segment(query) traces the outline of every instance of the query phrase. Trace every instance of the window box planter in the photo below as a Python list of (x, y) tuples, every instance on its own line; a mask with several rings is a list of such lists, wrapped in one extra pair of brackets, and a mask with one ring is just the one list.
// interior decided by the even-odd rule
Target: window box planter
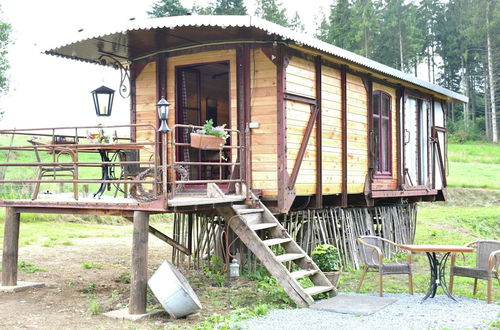
[(195, 133), (190, 133), (190, 146), (194, 148), (205, 150), (221, 150), (225, 144), (226, 139), (221, 137), (210, 135), (201, 134)]

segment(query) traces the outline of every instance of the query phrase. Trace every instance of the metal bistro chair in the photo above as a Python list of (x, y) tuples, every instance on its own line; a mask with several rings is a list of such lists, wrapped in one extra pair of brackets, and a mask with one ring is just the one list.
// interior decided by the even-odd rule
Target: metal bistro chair
[(359, 251), (359, 254), (364, 264), (363, 269), (363, 273), (356, 290), (358, 293), (364, 280), (367, 272), (379, 272), (379, 297), (383, 296), (383, 275), (406, 274), (409, 276), (409, 289), (410, 295), (413, 295), (412, 261), (412, 257), (410, 252), (408, 252), (408, 262), (403, 264), (395, 263), (385, 264), (383, 261), (383, 248), (385, 243), (397, 247), (397, 244), (389, 240), (375, 236), (362, 236), (357, 239), (357, 243)]
[[(131, 164), (120, 164), (121, 173), (119, 179), (122, 180), (130, 180), (137, 176), (142, 172), (146, 170), (147, 168), (140, 167), (140, 163), (135, 163)], [(120, 162), (126, 162), (139, 161), (139, 150), (129, 149), (131, 150), (121, 150), (113, 157), (112, 161), (115, 161), (117, 155)], [(119, 184), (115, 184), (116, 188), (114, 197), (116, 197), (119, 191), (123, 192), (125, 197), (129, 197), (128, 184), (124, 182), (123, 189), (119, 188)], [(112, 175), (114, 178), (114, 169)]]
[(450, 269), (450, 274), (449, 289), (451, 294), (453, 290), (453, 286), (454, 276), (458, 276), (474, 278), (473, 295), (475, 295), (477, 290), (477, 283), (478, 279), (483, 279), (488, 281), (487, 286), (487, 302), (488, 304), (492, 302), (492, 282), (493, 278), (496, 278), (500, 285), (500, 276), (499, 272), (500, 262), (500, 241), (490, 240), (476, 240), (478, 241), (470, 242), (464, 246), (475, 246), (476, 250), (476, 266), (474, 267), (456, 266), (456, 254), (452, 254)]
[[(27, 141), (32, 144), (37, 162), (39, 163), (37, 180), (41, 180), (45, 177), (71, 177), (75, 180), (78, 180), (78, 171), (76, 165), (66, 166), (59, 165), (49, 166), (40, 165), (43, 163), (40, 154), (40, 148), (50, 153), (54, 151), (56, 155), (55, 160), (56, 163), (60, 162), (60, 157), (63, 155), (67, 155), (71, 158), (73, 162), (76, 162), (76, 155), (72, 150), (60, 147), (53, 148), (48, 144), (32, 139)], [(32, 200), (36, 199), (38, 195), (41, 183), (40, 181), (36, 183), (32, 196)], [(75, 200), (78, 200), (78, 183), (73, 181), (73, 192)]]

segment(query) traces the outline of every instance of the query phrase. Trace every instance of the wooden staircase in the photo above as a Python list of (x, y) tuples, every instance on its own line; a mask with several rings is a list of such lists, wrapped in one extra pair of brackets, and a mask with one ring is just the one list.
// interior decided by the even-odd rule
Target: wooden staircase
[[(337, 290), (324, 275), (318, 267), (299, 245), (293, 240), (285, 229), (268, 209), (258, 200), (254, 200), (255, 207), (250, 207), (244, 204), (236, 204), (232, 206), (217, 207), (218, 213), (225, 218), (229, 226), (238, 236), (241, 241), (256, 255), (272, 276), (276, 278), (278, 282), (297, 305), (301, 307), (306, 307), (314, 303), (313, 295), (327, 292), (332, 296), (337, 295)], [(307, 288), (302, 287), (298, 280), (308, 276), (314, 285)], [(287, 261), (296, 265), (298, 269), (290, 272), (286, 266)], [(282, 246), (274, 251), (284, 252), (275, 254), (271, 247)]]

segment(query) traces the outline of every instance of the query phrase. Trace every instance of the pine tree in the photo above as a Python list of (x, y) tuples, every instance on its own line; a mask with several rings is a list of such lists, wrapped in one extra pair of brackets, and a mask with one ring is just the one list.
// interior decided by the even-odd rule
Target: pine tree
[(212, 9), (213, 14), (218, 15), (245, 15), (247, 14), (247, 10), (244, 4), (243, 0), (216, 0), (215, 4), (213, 6), (213, 11)]
[(336, 3), (332, 3), (330, 8), (329, 23), (329, 30), (326, 41), (344, 49), (350, 50), (354, 50), (355, 31), (353, 29), (353, 20), (351, 8), (348, 0), (337, 0)]
[(255, 15), (267, 20), (283, 26), (288, 27), (289, 25), (286, 13), (286, 9), (282, 7), (282, 3), (277, 0), (257, 0), (257, 7), (255, 13)]
[(290, 28), (296, 31), (300, 32), (304, 32), (305, 28), (304, 24), (303, 24), (301, 19), (297, 11), (296, 11), (289, 25)]
[(374, 3), (370, 0), (354, 0), (352, 8), (352, 12), (353, 20), (352, 29), (354, 29), (355, 47), (356, 48), (351, 50), (369, 58), (373, 57), (374, 48), (373, 44), (379, 23), (378, 13)]
[(179, 16), (188, 14), (189, 10), (182, 5), (179, 0), (159, 0), (153, 4), (152, 10), (147, 12), (149, 16), (156, 17), (160, 17)]

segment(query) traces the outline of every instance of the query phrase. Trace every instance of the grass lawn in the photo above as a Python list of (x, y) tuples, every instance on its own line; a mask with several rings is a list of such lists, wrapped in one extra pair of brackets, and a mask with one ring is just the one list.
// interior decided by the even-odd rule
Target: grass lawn
[(500, 189), (500, 145), (488, 143), (468, 143), (466, 144), (449, 144), (448, 149), (449, 172), (448, 181), (448, 185), (452, 187), (481, 188)]

